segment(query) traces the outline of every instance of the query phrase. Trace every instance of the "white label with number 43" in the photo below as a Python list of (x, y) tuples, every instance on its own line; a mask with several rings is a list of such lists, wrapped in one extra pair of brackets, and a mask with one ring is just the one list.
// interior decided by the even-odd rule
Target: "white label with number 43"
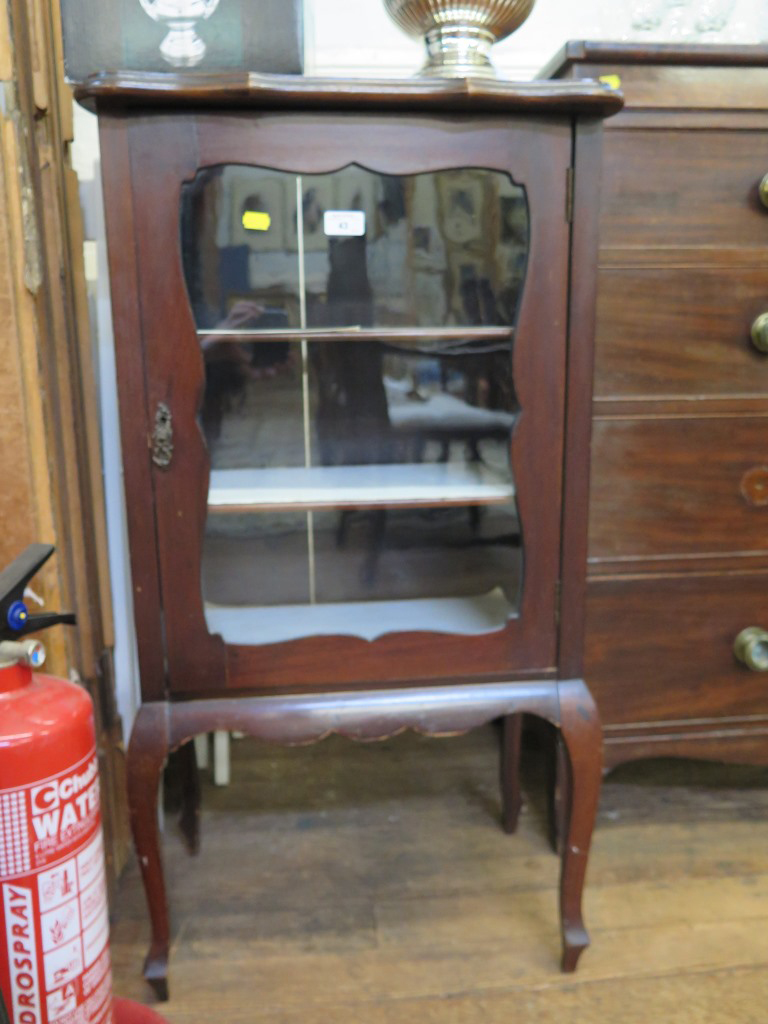
[(326, 236), (361, 236), (365, 234), (365, 213), (361, 211), (334, 211), (324, 212), (324, 232)]

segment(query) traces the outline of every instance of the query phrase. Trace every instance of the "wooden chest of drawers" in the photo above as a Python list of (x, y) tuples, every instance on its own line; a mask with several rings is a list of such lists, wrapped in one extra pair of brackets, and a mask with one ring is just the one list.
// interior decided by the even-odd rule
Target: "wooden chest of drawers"
[(607, 126), (604, 143), (591, 480), (586, 676), (606, 727), (606, 766), (646, 756), (687, 756), (751, 762), (768, 762), (768, 674), (739, 661), (733, 643), (744, 627), (768, 627), (768, 357), (751, 338), (753, 324), (768, 308), (768, 211), (760, 199), (760, 182), (768, 170), (768, 50), (751, 47), (639, 47), (571, 42), (546, 73), (568, 79), (610, 78), (625, 93), (625, 111)]

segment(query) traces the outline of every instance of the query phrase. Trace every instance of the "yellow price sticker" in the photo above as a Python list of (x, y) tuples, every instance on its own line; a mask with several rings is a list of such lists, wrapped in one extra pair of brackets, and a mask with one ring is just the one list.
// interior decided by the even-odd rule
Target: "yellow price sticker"
[(600, 83), (608, 85), (612, 89), (617, 90), (621, 88), (621, 80), (619, 75), (613, 74), (600, 76), (598, 80)]
[(271, 217), (267, 212), (255, 211), (245, 211), (242, 216), (242, 225), (244, 229), (254, 231), (268, 231), (271, 225)]

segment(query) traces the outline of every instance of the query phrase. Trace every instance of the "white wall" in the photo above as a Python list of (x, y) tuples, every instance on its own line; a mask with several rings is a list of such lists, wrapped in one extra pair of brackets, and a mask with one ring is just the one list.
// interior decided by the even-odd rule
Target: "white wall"
[[(517, 32), (494, 48), (494, 63), (504, 77), (531, 78), (568, 39), (591, 39), (759, 43), (768, 36), (768, 14), (766, 0), (580, 0), (537, 0), (533, 12)], [(382, 0), (305, 0), (307, 73), (356, 76), (389, 75), (411, 75), (423, 63), (423, 45), (404, 36), (386, 15)], [(701, 33), (696, 28), (696, 22), (704, 10), (720, 4), (733, 7), (725, 29), (719, 32)], [(659, 27), (653, 30), (643, 30), (633, 25), (641, 10), (657, 9), (661, 16)]]
[[(528, 21), (512, 37), (494, 48), (494, 61), (503, 77), (530, 79), (569, 38), (724, 41), (758, 43), (768, 35), (765, 0), (596, 0), (539, 0)], [(79, 176), (86, 223), (86, 270), (89, 284), (100, 394), (107, 518), (116, 636), (115, 661), (118, 705), (128, 731), (138, 705), (138, 680), (126, 539), (125, 513), (114, 363), (99, 173), (98, 138), (95, 117), (76, 107), (73, 163)], [(358, 77), (402, 77), (414, 73), (423, 62), (423, 45), (406, 37), (387, 17), (381, 0), (305, 0), (306, 21), (305, 38), (306, 73)], [(725, 30), (705, 36), (692, 34), (697, 11), (705, 4), (733, 2), (733, 10)], [(666, 11), (658, 29), (650, 32), (631, 27), (632, 15), (638, 4), (661, 5)]]
[[(305, 0), (307, 74), (358, 76), (409, 76), (418, 70), (424, 59), (423, 43), (406, 36), (388, 17), (381, 0), (359, 0), (354, 5), (345, 0)], [(583, 29), (588, 20), (583, 9), (599, 0), (588, 0), (577, 10), (569, 0), (539, 0), (526, 23), (512, 36), (494, 48), (494, 63), (505, 77), (531, 78), (566, 39), (584, 35)]]

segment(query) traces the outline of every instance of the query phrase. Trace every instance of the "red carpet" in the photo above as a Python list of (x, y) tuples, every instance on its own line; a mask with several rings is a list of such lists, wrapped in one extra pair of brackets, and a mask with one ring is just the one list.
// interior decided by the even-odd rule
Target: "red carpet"
[(165, 1020), (151, 1008), (130, 1000), (114, 997), (113, 1002), (113, 1008), (114, 1024), (166, 1024)]

